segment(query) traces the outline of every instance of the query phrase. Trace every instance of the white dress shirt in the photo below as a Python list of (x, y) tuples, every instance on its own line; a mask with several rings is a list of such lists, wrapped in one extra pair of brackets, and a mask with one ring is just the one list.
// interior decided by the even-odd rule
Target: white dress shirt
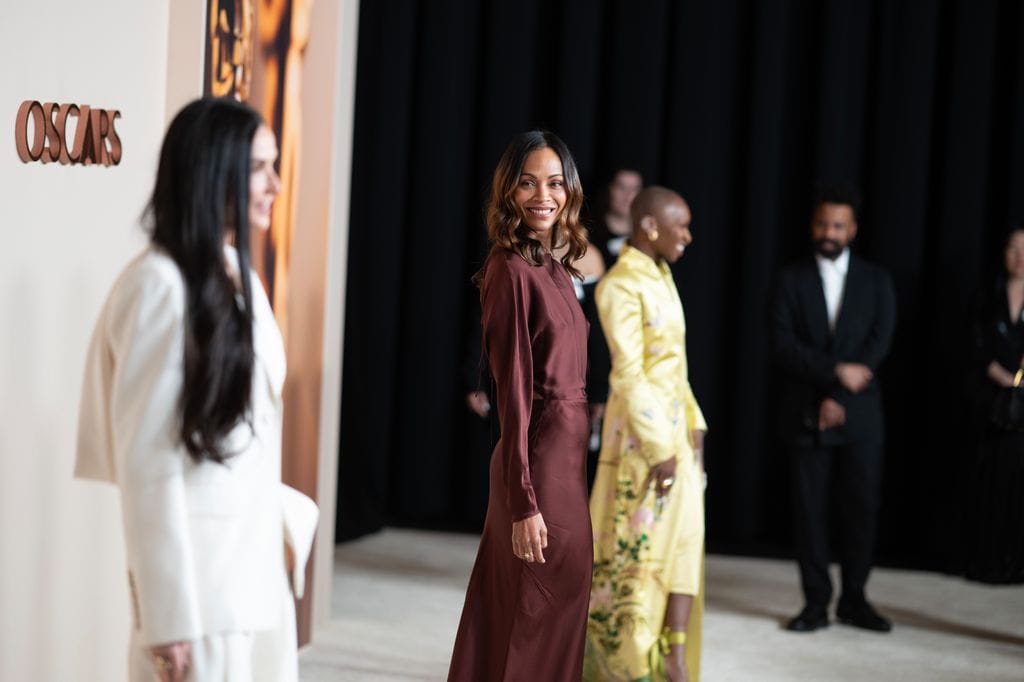
[(847, 273), (849, 268), (850, 251), (848, 247), (834, 260), (816, 254), (817, 267), (822, 281), (830, 331), (834, 332), (836, 323), (840, 310)]

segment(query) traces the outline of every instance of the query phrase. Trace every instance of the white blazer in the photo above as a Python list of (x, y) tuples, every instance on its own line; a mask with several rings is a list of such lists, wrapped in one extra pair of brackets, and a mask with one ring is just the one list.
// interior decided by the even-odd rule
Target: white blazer
[[(183, 384), (184, 328), (187, 315), (185, 283), (175, 262), (152, 246), (133, 260), (118, 278), (102, 310), (88, 350), (80, 411), (75, 476), (114, 483), (120, 488), (129, 577), (137, 635), (144, 646), (194, 639), (218, 633), (275, 629), (281, 621), (281, 593), (287, 586), (283, 542), (289, 541), (297, 558), (293, 585), (301, 596), (301, 577), (315, 530), (317, 511), (312, 500), (281, 484), (282, 387), (286, 371), (282, 339), (259, 278), (251, 272), (255, 352), (250, 423), (241, 423), (227, 436), (227, 451), (240, 453), (222, 465), (207, 461), (196, 465), (179, 440), (179, 400)], [(237, 268), (237, 252), (226, 246), (226, 259)]]

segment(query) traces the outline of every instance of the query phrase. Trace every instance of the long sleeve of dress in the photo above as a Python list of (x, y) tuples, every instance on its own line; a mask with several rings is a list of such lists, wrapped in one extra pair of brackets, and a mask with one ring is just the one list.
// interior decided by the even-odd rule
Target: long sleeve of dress
[(178, 403), (183, 381), (185, 306), (184, 286), (175, 276), (143, 269), (112, 311), (107, 330), (114, 367), (110, 393), (110, 432), (121, 491), (125, 537), (138, 623), (143, 643), (149, 645), (193, 639), (202, 633), (200, 610), (192, 554), (184, 476), (188, 457), (180, 441), (177, 425)]
[(666, 427), (663, 401), (651, 385), (645, 372), (644, 355), (644, 319), (641, 301), (637, 293), (615, 281), (606, 278), (599, 285), (597, 291), (597, 306), (612, 359), (612, 367), (609, 379), (611, 394), (620, 396), (626, 406), (629, 426), (640, 442), (641, 455), (652, 465), (666, 460), (676, 454), (670, 429)]
[(509, 508), (513, 522), (524, 519), (539, 513), (530, 473), (528, 435), (533, 401), (533, 361), (529, 323), (529, 292), (522, 277), (501, 258), (493, 258), (488, 267), (481, 296), (483, 337), (496, 387), (497, 408), (501, 432), (499, 445)]

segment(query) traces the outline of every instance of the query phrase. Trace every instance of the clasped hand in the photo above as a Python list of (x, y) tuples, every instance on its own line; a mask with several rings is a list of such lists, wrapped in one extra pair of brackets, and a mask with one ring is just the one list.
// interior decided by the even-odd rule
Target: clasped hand
[(839, 381), (846, 389), (855, 394), (861, 392), (869, 385), (873, 378), (873, 373), (868, 366), (860, 363), (838, 363), (835, 368), (835, 374)]
[(818, 427), (819, 431), (823, 431), (841, 426), (845, 423), (846, 415), (844, 406), (831, 398), (826, 398), (822, 402), (819, 408), (818, 421)]
[[(860, 363), (838, 363), (835, 367), (835, 374), (841, 385), (852, 393), (856, 394), (866, 389), (873, 379), (873, 372), (868, 366)], [(823, 431), (845, 425), (846, 416), (845, 407), (833, 398), (826, 398), (820, 403), (818, 415), (818, 431)]]

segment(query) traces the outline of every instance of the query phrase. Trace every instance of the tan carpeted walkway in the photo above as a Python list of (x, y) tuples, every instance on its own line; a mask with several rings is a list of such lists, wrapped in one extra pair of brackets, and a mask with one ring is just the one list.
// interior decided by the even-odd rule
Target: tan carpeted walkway
[[(987, 587), (933, 574), (881, 569), (874, 571), (868, 591), (877, 608), (896, 622), (893, 634), (877, 635), (838, 625), (803, 636), (782, 631), (780, 624), (801, 606), (795, 566), (791, 562), (712, 556), (707, 561), (708, 595), (702, 681), (709, 682), (757, 682), (896, 680), (908, 682), (1024, 681), (1024, 588)], [(426, 680), (444, 680), (477, 542), (473, 536), (388, 529), (383, 533), (339, 546), (336, 555), (332, 627), (301, 655), (303, 682)]]

